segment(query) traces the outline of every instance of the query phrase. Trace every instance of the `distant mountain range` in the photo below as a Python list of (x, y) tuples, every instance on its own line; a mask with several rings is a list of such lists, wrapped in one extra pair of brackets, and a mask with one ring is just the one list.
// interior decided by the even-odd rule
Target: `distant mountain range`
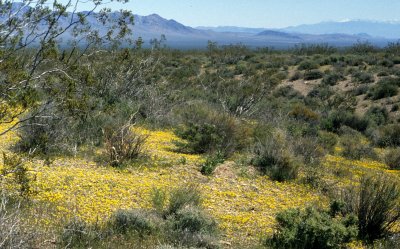
[[(377, 37), (389, 39), (400, 39), (400, 22), (384, 22), (365, 20), (346, 20), (344, 21), (337, 21), (323, 22), (315, 24), (306, 24), (278, 29), (269, 29), (272, 30), (290, 33), (297, 33), (318, 35), (329, 34), (340, 34)], [(217, 32), (237, 32), (258, 34), (266, 29), (261, 28), (251, 28), (231, 26), (205, 27), (201, 26), (196, 29), (207, 30), (211, 30)]]
[[(375, 22), (365, 21), (331, 22), (324, 22), (319, 24), (309, 25), (303, 25), (281, 29), (246, 28), (242, 27), (201, 27), (193, 28), (180, 23), (174, 20), (168, 20), (156, 14), (145, 16), (134, 15), (135, 25), (131, 27), (135, 38), (142, 37), (148, 47), (150, 39), (162, 37), (160, 36), (165, 34), (167, 41), (167, 45), (174, 48), (181, 48), (185, 49), (196, 48), (205, 48), (209, 40), (216, 42), (220, 45), (236, 44), (240, 43), (252, 47), (263, 47), (270, 46), (278, 48), (287, 48), (299, 44), (325, 43), (335, 46), (348, 46), (358, 42), (368, 41), (375, 45), (382, 46), (386, 45), (388, 42), (397, 40), (400, 36), (400, 23)], [(98, 23), (94, 16), (88, 16), (87, 21), (94, 27), (100, 29), (100, 33), (105, 33), (106, 29)], [(70, 34), (66, 33), (61, 37), (60, 41), (67, 42), (71, 38)], [(70, 15), (60, 19), (61, 24), (65, 26), (70, 19)], [(115, 11), (114, 18), (117, 18), (119, 14)]]
[[(204, 47), (208, 40), (214, 41), (221, 45), (241, 43), (249, 46), (256, 47), (271, 46), (279, 48), (286, 48), (298, 44), (326, 43), (335, 46), (348, 46), (358, 42), (368, 41), (379, 46), (383, 46), (390, 42), (400, 38), (400, 24), (390, 23), (381, 23), (365, 21), (337, 22), (329, 22), (312, 25), (304, 25), (279, 29), (274, 29), (252, 28), (229, 26), (211, 27), (198, 27), (194, 28), (184, 25), (173, 20), (167, 20), (155, 14), (147, 16), (135, 16), (135, 25), (133, 29), (135, 36), (140, 36), (147, 40), (165, 34), (167, 38), (167, 42), (169, 46), (187, 48)], [(392, 34), (388, 30), (393, 30)], [(399, 32), (395, 31), (398, 27)]]
[(323, 22), (316, 24), (302, 25), (284, 28), (280, 31), (289, 32), (301, 33), (314, 34), (328, 34), (339, 33), (353, 35), (363, 34), (367, 34), (373, 37), (379, 37), (391, 39), (400, 39), (400, 22), (380, 22), (376, 21), (356, 20), (347, 20), (349, 21), (335, 22)]

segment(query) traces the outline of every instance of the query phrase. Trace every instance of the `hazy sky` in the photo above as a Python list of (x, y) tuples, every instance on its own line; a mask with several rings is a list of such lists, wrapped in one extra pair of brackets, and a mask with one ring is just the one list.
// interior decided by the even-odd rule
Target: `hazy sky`
[(252, 27), (273, 28), (284, 27), (292, 25), (315, 23), (330, 20), (341, 21), (339, 20), (354, 19), (383, 20), (387, 21), (400, 19), (400, 0), (130, 0), (130, 2), (123, 5), (113, 3), (108, 6), (116, 9), (125, 8), (131, 10), (136, 14), (145, 15), (156, 13), (165, 18), (170, 19), (174, 19), (186, 25), (193, 26), (222, 26), (227, 25)]

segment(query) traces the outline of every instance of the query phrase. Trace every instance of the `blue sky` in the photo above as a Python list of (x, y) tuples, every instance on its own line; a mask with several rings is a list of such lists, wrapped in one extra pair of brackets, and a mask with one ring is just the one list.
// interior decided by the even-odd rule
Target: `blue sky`
[(154, 13), (168, 19), (174, 19), (186, 25), (193, 26), (223, 26), (227, 25), (251, 27), (274, 28), (284, 27), (294, 25), (315, 23), (332, 20), (337, 21), (351, 19), (362, 19), (386, 21), (400, 20), (400, 0), (130, 0), (130, 2), (124, 5), (113, 3), (107, 5), (114, 9), (118, 9), (123, 8), (131, 10), (136, 14), (147, 15)]

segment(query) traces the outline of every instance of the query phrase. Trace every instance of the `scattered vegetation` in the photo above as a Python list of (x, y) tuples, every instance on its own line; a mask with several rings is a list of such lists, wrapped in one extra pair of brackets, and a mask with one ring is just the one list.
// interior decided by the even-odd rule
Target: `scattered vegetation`
[[(342, 248), (353, 245), (395, 245), (399, 234), (399, 155), (400, 137), (399, 86), (400, 44), (390, 44), (384, 48), (376, 48), (368, 43), (359, 43), (347, 48), (338, 49), (325, 45), (298, 45), (286, 51), (280, 51), (269, 48), (251, 49), (241, 45), (220, 46), (210, 41), (206, 50), (179, 51), (164, 46), (166, 36), (150, 41), (151, 49), (143, 48), (144, 40), (131, 41), (131, 48), (119, 48), (119, 43), (129, 32), (126, 25), (131, 19), (129, 13), (123, 12), (123, 19), (111, 25), (108, 37), (89, 37), (86, 51), (79, 44), (79, 39), (70, 48), (59, 47), (55, 39), (60, 28), (49, 26), (49, 39), (38, 34), (38, 48), (28, 48), (20, 38), (24, 30), (7, 29), (16, 40), (0, 39), (0, 135), (0, 148), (4, 153), (0, 168), (1, 197), (5, 200), (0, 203), (0, 247), (15, 248), (58, 247), (71, 248), (252, 248), (256, 246), (279, 248)], [(49, 9), (40, 1), (35, 10), (17, 23), (37, 23)], [(56, 4), (53, 19), (66, 14), (62, 4)], [(82, 17), (75, 39), (88, 29)], [(258, 239), (263, 235), (268, 237), (261, 246)], [(109, 13), (104, 9), (104, 21)]]

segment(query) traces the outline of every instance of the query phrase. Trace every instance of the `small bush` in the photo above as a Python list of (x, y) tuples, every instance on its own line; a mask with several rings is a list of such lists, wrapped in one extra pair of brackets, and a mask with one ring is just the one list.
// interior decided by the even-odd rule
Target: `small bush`
[(179, 210), (178, 210), (176, 214), (169, 216), (167, 222), (169, 229), (169, 238), (176, 244), (183, 245), (187, 246), (191, 248), (195, 247), (198, 248), (218, 248), (216, 240), (218, 230), (217, 227), (217, 223), (208, 215), (203, 211), (197, 207), (188, 206), (184, 208)]
[(259, 141), (255, 147), (254, 151), (255, 155), (252, 161), (253, 164), (259, 168), (262, 173), (267, 174), (274, 180), (281, 181), (291, 180), (296, 178), (298, 174), (299, 163), (295, 159), (293, 153), (290, 151), (288, 143), (286, 140), (286, 135), (281, 131), (276, 131), (271, 134), (271, 136)]
[(205, 214), (202, 210), (197, 207), (189, 206), (178, 210), (176, 214), (170, 219), (172, 226), (175, 231), (195, 233), (201, 233), (212, 234), (216, 232), (217, 230), (216, 222), (212, 218)]
[(3, 191), (0, 198), (1, 205), (0, 206), (0, 248), (19, 249), (29, 249), (37, 247), (37, 243), (36, 239), (42, 235), (40, 230), (36, 229), (36, 227), (31, 228), (29, 224), (24, 211), (21, 207), (21, 202), (15, 200), (15, 199), (7, 197)]
[(328, 151), (329, 152), (333, 152), (336, 145), (337, 145), (338, 141), (338, 137), (336, 134), (323, 131), (320, 131), (318, 135), (319, 144), (324, 147), (324, 149)]
[(0, 170), (0, 179), (5, 176), (4, 180), (10, 181), (17, 186), (17, 194), (22, 197), (27, 198), (35, 193), (32, 188), (32, 181), (34, 181), (35, 177), (33, 177), (28, 168), (25, 164), (22, 158), (15, 154), (7, 154), (3, 152), (3, 166)]
[(130, 160), (137, 159), (143, 152), (145, 142), (148, 136), (137, 134), (130, 130), (128, 125), (116, 130), (111, 129), (107, 129), (104, 131), (105, 135), (105, 142), (106, 152), (109, 158), (110, 162), (112, 166), (119, 166), (124, 163)]
[(378, 82), (378, 85), (371, 87), (369, 91), (367, 96), (373, 100), (378, 100), (384, 98), (391, 97), (397, 95), (398, 91), (398, 87), (394, 85), (386, 83), (379, 84)]
[(158, 188), (153, 188), (151, 195), (151, 199), (153, 207), (157, 212), (161, 213), (164, 209), (165, 204), (166, 200), (166, 193), (162, 190)]
[(302, 78), (303, 76), (301, 72), (297, 71), (290, 77), (290, 79), (288, 80), (292, 81), (296, 81)]
[(399, 170), (400, 170), (400, 148), (395, 148), (393, 149), (392, 149), (386, 154), (384, 159), (386, 164), (392, 169)]
[(294, 87), (288, 86), (284, 86), (286, 87), (279, 87), (273, 92), (273, 96), (277, 98), (282, 97), (290, 99), (296, 99), (294, 98), (302, 99), (303, 97), (303, 95), (298, 91), (293, 88)]
[(342, 75), (338, 73), (331, 73), (326, 75), (325, 75), (322, 81), (322, 83), (326, 85), (333, 86), (337, 84), (337, 82), (338, 82), (344, 79), (343, 75)]
[(304, 61), (300, 63), (298, 67), (298, 70), (312, 70), (320, 68), (318, 67), (320, 66), (316, 63), (312, 61)]
[(271, 239), (267, 240), (266, 244), (274, 248), (280, 248), (284, 249), (288, 248), (295, 249), (325, 249), (342, 248), (345, 243), (349, 242), (357, 236), (357, 232), (356, 219), (350, 216), (338, 218), (332, 217), (327, 211), (319, 211), (313, 208), (308, 208), (302, 212), (300, 209), (290, 209), (277, 214), (276, 218), (277, 224), (276, 230)]
[(303, 163), (308, 166), (313, 166), (318, 165), (323, 157), (325, 156), (326, 152), (324, 148), (319, 144), (319, 140), (318, 137), (308, 136), (303, 136), (305, 137), (300, 137), (295, 139), (295, 141), (293, 141), (293, 147), (295, 155), (297, 155), (302, 158)]
[(384, 59), (380, 61), (379, 60), (378, 65), (388, 68), (393, 67), (394, 65), (393, 61), (388, 59)]
[(396, 111), (400, 110), (400, 104), (396, 104), (392, 106), (391, 111), (392, 112), (398, 112)]
[(355, 96), (359, 96), (367, 93), (369, 89), (369, 86), (367, 85), (362, 85), (358, 86), (351, 90), (352, 95)]
[(212, 108), (202, 105), (195, 105), (193, 106), (189, 106), (181, 115), (183, 125), (179, 128), (175, 130), (175, 134), (186, 141), (176, 143), (180, 150), (190, 153), (208, 153), (212, 154), (217, 152), (221, 152), (226, 157), (232, 154), (234, 151), (242, 149), (247, 143), (247, 134), (248, 130), (243, 128), (238, 120), (232, 116), (223, 112), (219, 112)]
[(321, 121), (321, 128), (331, 132), (338, 132), (342, 126), (346, 126), (350, 127), (355, 130), (362, 132), (366, 130), (369, 124), (368, 120), (363, 119), (352, 113), (348, 112), (341, 111), (341, 112), (337, 111), (333, 111), (325, 118)]
[(341, 139), (341, 144), (343, 148), (341, 155), (344, 157), (355, 160), (359, 160), (362, 158), (367, 158), (376, 159), (377, 155), (374, 150), (369, 144), (363, 143), (363, 141), (356, 135), (357, 136), (351, 135), (344, 135)]
[(376, 75), (379, 77), (385, 77), (390, 76), (390, 73), (386, 71), (381, 71)]
[(379, 126), (383, 125), (387, 123), (389, 118), (389, 114), (386, 108), (385, 107), (371, 106), (367, 111), (364, 116), (364, 118), (369, 120), (375, 125)]
[(87, 248), (96, 241), (100, 239), (98, 229), (89, 225), (85, 222), (77, 219), (75, 219), (66, 224), (61, 235), (60, 239), (61, 244), (67, 248)]
[(374, 143), (379, 146), (383, 147), (394, 146), (392, 147), (400, 146), (400, 124), (391, 124), (384, 126), (380, 127), (375, 131), (374, 131), (372, 136), (373, 138)]
[(155, 225), (153, 223), (149, 218), (149, 214), (142, 210), (117, 210), (111, 218), (111, 225), (116, 232), (123, 234), (130, 232), (135, 232), (141, 237), (146, 235), (150, 235), (155, 229)]
[(352, 76), (353, 76), (353, 81), (364, 84), (369, 83), (375, 82), (374, 81), (374, 76), (371, 74), (366, 72), (358, 71), (359, 72), (355, 72)]
[(400, 221), (400, 190), (397, 180), (393, 179), (388, 176), (382, 175), (377, 176), (364, 176), (361, 180), (358, 190), (353, 188), (346, 191), (343, 195), (343, 202), (345, 205), (345, 211), (348, 213), (354, 213), (358, 218), (359, 237), (371, 241), (382, 238), (389, 234), (391, 229), (396, 223)]
[(169, 204), (166, 211), (166, 215), (169, 215), (174, 214), (178, 212), (178, 210), (182, 209), (187, 206), (198, 206), (202, 203), (201, 196), (199, 190), (195, 187), (190, 185), (190, 186), (178, 188), (172, 191), (170, 195), (169, 202)]
[(323, 78), (324, 74), (321, 71), (317, 70), (313, 70), (305, 72), (304, 76), (304, 80), (314, 80)]
[(295, 105), (291, 112), (288, 114), (292, 117), (298, 120), (300, 120), (308, 122), (317, 122), (319, 119), (319, 115), (304, 105)]
[(204, 175), (208, 175), (206, 176), (212, 175), (214, 171), (218, 165), (219, 164), (223, 163), (225, 159), (221, 153), (216, 153), (215, 155), (211, 155), (207, 157), (205, 162), (201, 164), (201, 168), (200, 172)]
[(316, 98), (322, 100), (328, 100), (334, 93), (334, 91), (328, 86), (321, 85), (317, 85), (308, 93), (307, 98), (312, 99), (312, 98)]

